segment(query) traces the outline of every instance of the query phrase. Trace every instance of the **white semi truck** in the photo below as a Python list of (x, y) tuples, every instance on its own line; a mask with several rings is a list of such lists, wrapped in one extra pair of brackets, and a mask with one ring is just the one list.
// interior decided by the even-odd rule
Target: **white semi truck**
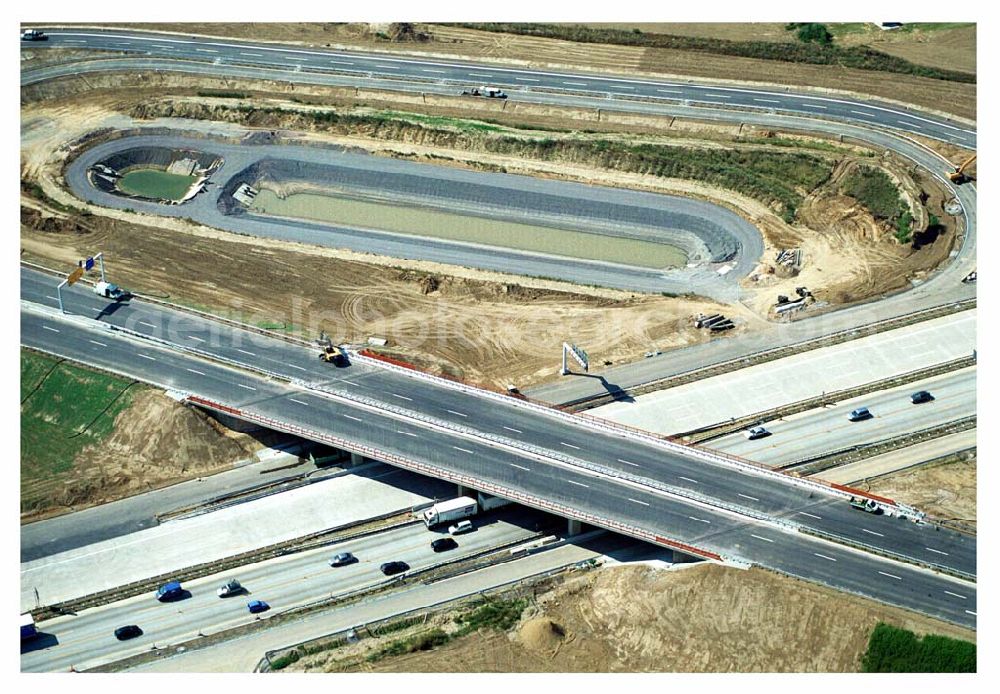
[(446, 523), (451, 523), (474, 516), (478, 513), (487, 511), (510, 504), (509, 500), (478, 493), (476, 498), (464, 496), (438, 503), (424, 510), (420, 516), (428, 529)]

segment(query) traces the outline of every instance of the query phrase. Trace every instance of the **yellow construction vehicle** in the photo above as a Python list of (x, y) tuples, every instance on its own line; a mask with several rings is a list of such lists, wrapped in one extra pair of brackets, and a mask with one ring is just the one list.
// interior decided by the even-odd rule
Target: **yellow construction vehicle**
[(960, 184), (970, 180), (970, 177), (966, 175), (965, 171), (976, 159), (977, 155), (974, 153), (963, 162), (960, 166), (956, 167), (954, 171), (948, 173), (948, 177), (953, 183)]
[(344, 351), (341, 347), (334, 345), (332, 340), (324, 334), (321, 334), (321, 338), (317, 341), (323, 349), (319, 355), (319, 359), (324, 362), (333, 364), (338, 367), (344, 367), (349, 365), (349, 361)]

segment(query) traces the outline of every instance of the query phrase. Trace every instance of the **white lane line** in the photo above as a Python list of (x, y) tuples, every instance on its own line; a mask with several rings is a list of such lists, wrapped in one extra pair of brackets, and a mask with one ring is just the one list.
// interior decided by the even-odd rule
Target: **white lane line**
[(50, 299), (54, 301), (58, 301), (58, 297), (54, 296), (46, 296), (47, 299)]
[(359, 418), (348, 414), (343, 414), (344, 417), (358, 422), (362, 422), (363, 421)]
[(716, 98), (721, 98), (728, 99), (733, 98), (729, 95), (713, 93), (706, 93), (705, 96)]
[(540, 81), (540, 80), (533, 78), (515, 77), (514, 79), (517, 81), (536, 82)]
[(194, 369), (188, 368), (185, 369), (190, 372), (201, 376), (207, 375), (203, 372), (198, 371)]
[(688, 518), (694, 521), (701, 522), (708, 524), (712, 523), (711, 522), (711, 521), (704, 519), (697, 518), (692, 516), (688, 516)]
[(571, 480), (564, 480), (567, 482), (571, 484), (572, 484), (586, 488), (589, 488), (589, 485), (588, 485), (578, 482)]
[(631, 86), (625, 85), (608, 85), (608, 88), (625, 89), (633, 90), (636, 88)]
[(853, 110), (851, 110), (850, 113), (867, 117), (871, 118), (875, 118), (876, 116), (875, 114), (871, 114), (871, 113)]
[(837, 561), (836, 559), (823, 554), (817, 553), (814, 552), (813, 554), (818, 557), (826, 559), (830, 561)]
[(691, 483), (698, 484), (698, 481), (687, 477), (681, 476), (679, 476), (679, 480), (680, 479), (691, 482)]
[(639, 465), (633, 462), (622, 459), (617, 459), (618, 462), (625, 464), (634, 466), (639, 467)]
[(720, 105), (724, 105), (728, 106), (729, 104), (727, 102), (715, 101), (699, 98), (693, 98), (692, 101), (703, 104)]
[(195, 49), (196, 52), (217, 53), (218, 53), (218, 51), (213, 49)]
[(523, 431), (511, 427), (505, 426), (502, 427), (506, 430), (508, 430), (519, 434), (524, 432), (521, 432)]
[(246, 52), (239, 52), (239, 56), (240, 55), (255, 57), (263, 57), (263, 55), (258, 53)]
[(58, 329), (52, 328), (48, 326), (42, 326), (43, 329), (58, 333), (60, 332)]
[(587, 86), (587, 83), (581, 82), (563, 81), (562, 84), (576, 86)]
[(973, 616), (977, 616), (977, 614), (975, 611), (965, 610), (965, 613), (969, 614)]
[(468, 417), (468, 415), (463, 413), (448, 409), (446, 411), (457, 416), (466, 417)]
[(355, 64), (353, 62), (343, 61), (331, 60), (327, 60), (327, 62), (334, 64), (351, 65)]
[(524, 471), (530, 471), (530, 469), (516, 464), (511, 463), (510, 466), (520, 469)]
[(292, 364), (288, 364), (289, 368), (293, 368), (301, 371), (305, 371), (308, 370), (303, 367)]
[(410, 432), (399, 430), (397, 430), (397, 433), (410, 436), (415, 438), (418, 437), (416, 434)]
[(157, 360), (153, 357), (146, 355), (142, 354), (138, 354), (138, 356), (144, 358), (148, 360), (156, 361)]
[(931, 552), (945, 556), (949, 556), (949, 554), (943, 551), (928, 547), (925, 547), (925, 549)]
[(907, 127), (911, 127), (922, 131), (923, 127), (917, 124), (905, 122), (906, 121), (898, 121), (899, 124)]
[(738, 496), (754, 501), (759, 501), (759, 499), (755, 497), (739, 493), (738, 492)]
[(474, 455), (474, 452), (470, 450), (463, 448), (455, 446), (452, 446), (453, 449), (472, 455)]
[(560, 442), (561, 445), (574, 449), (579, 450), (580, 447), (575, 445), (564, 442)]
[(797, 512), (801, 515), (802, 515), (816, 519), (822, 519), (820, 516), (816, 515), (806, 512)]
[(408, 401), (412, 401), (412, 398), (394, 393), (390, 393), (390, 395), (397, 398)]
[(751, 99), (756, 102), (767, 103), (781, 103), (781, 101), (779, 100), (771, 99), (757, 98), (755, 97)]
[(100, 342), (95, 340), (89, 340), (90, 343), (93, 344), (103, 347), (109, 346), (105, 343)]
[(874, 535), (880, 537), (884, 537), (884, 535), (880, 533), (863, 528), (862, 527), (862, 532), (863, 532)]
[(358, 383), (345, 379), (338, 379), (343, 382), (353, 386), (360, 387), (362, 387)]
[(140, 325), (144, 325), (148, 327), (154, 328), (157, 327), (153, 324), (145, 321), (138, 321), (139, 326)]
[(967, 598), (968, 597), (958, 594), (954, 593), (950, 591), (945, 590), (944, 593), (960, 599), (966, 600)]
[(308, 61), (309, 59), (310, 58), (294, 57), (289, 56), (287, 60), (298, 61)]
[(641, 505), (645, 506), (649, 506), (650, 504), (646, 502), (629, 498), (628, 497), (628, 501)]
[(376, 64), (375, 67), (381, 69), (390, 69), (397, 70), (401, 68), (398, 66), (386, 65), (380, 64)]
[(751, 537), (753, 537), (757, 539), (771, 543), (774, 543), (774, 540), (772, 539), (753, 534), (751, 534)]
[(205, 342), (205, 340), (204, 339), (193, 335), (188, 335), (189, 338), (198, 342)]
[(901, 580), (903, 579), (899, 576), (881, 571), (878, 571), (879, 574), (888, 577), (892, 578), (896, 580)]
[(656, 91), (661, 93), (665, 93), (682, 94), (683, 92), (679, 90), (665, 89), (657, 89)]
[(473, 76), (491, 78), (494, 76), (490, 74), (476, 73), (470, 73), (472, 72), (466, 74)]
[(257, 356), (255, 353), (245, 350), (238, 348), (237, 347), (237, 351), (250, 356)]
[(420, 71), (435, 73), (445, 73), (448, 72), (444, 70), (430, 69), (425, 68)]
[(301, 405), (307, 406), (309, 405), (307, 402), (303, 401), (293, 398), (289, 397), (288, 399), (292, 402), (294, 402)]
[(239, 387), (249, 390), (255, 391), (258, 390), (254, 387), (243, 384), (235, 384)]

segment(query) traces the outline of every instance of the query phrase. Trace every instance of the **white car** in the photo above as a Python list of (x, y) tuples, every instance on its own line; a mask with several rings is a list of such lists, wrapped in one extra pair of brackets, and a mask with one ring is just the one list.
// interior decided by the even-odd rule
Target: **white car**
[(217, 596), (221, 598), (229, 597), (242, 592), (243, 588), (239, 581), (235, 579), (232, 579), (222, 586), (217, 591)]
[(756, 427), (752, 427), (744, 432), (745, 437), (750, 440), (754, 440), (766, 437), (771, 434), (763, 427), (758, 426)]
[(463, 520), (447, 528), (450, 535), (458, 535), (473, 530), (473, 525), (471, 521), (467, 520)]

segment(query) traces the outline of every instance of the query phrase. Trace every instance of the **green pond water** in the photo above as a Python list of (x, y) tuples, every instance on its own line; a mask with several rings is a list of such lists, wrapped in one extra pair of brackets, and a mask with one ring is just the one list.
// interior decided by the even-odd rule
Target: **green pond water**
[(686, 264), (686, 256), (681, 250), (665, 244), (485, 218), (442, 212), (424, 208), (399, 206), (315, 193), (295, 193), (281, 198), (271, 190), (263, 189), (254, 200), (252, 210), (262, 214), (302, 219), (480, 244), (582, 259), (597, 260), (651, 268), (677, 267)]
[(181, 200), (198, 177), (193, 176), (179, 175), (156, 169), (136, 169), (125, 173), (119, 180), (118, 185), (119, 189), (130, 194), (146, 197), (173, 200)]

